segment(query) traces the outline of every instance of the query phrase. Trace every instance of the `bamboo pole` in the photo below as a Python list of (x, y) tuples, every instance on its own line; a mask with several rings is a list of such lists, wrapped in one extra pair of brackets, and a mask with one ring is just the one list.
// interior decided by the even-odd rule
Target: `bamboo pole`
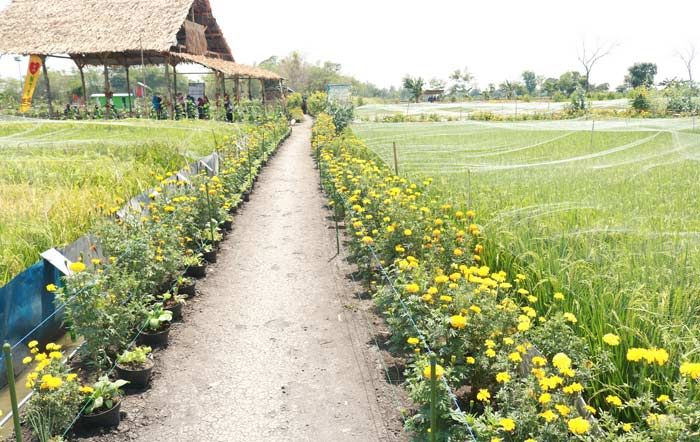
[(104, 64), (104, 84), (105, 106), (105, 110), (104, 119), (107, 120), (111, 117), (111, 110), (110, 97), (111, 89), (109, 77), (109, 72), (107, 64)]
[(130, 117), (133, 117), (133, 109), (131, 92), (130, 71), (129, 66), (127, 65), (125, 66), (126, 72), (127, 93), (127, 97), (129, 105), (129, 113)]
[(252, 78), (249, 77), (248, 80), (248, 97), (249, 101), (252, 101), (253, 97), (252, 92)]
[(170, 60), (169, 56), (165, 63), (165, 72), (166, 82), (168, 90), (168, 94), (170, 98), (169, 111), (170, 115), (170, 119), (174, 119), (173, 110), (174, 109), (173, 102), (173, 96), (172, 85), (170, 79)]
[(45, 81), (46, 91), (46, 95), (48, 106), (49, 118), (53, 118), (53, 109), (51, 96), (51, 92), (50, 81), (46, 65), (46, 61), (47, 57), (43, 55), (42, 60), (42, 67)]
[(261, 87), (261, 100), (263, 105), (264, 105), (266, 100), (265, 87), (265, 81), (264, 79), (260, 79)]
[(236, 103), (239, 104), (241, 100), (241, 96), (240, 79), (238, 75), (237, 74), (234, 78), (234, 86)]
[(10, 395), (10, 399), (12, 411), (12, 415), (16, 442), (22, 442), (22, 437), (20, 421), (19, 409), (16, 391), (14, 369), (12, 359), (12, 353), (10, 344), (6, 342), (3, 346), (3, 352), (5, 360), (6, 371)]
[(81, 79), (82, 91), (83, 105), (86, 115), (88, 114), (88, 97), (85, 79), (84, 70), (84, 64), (79, 64), (76, 60), (76, 64), (78, 67)]

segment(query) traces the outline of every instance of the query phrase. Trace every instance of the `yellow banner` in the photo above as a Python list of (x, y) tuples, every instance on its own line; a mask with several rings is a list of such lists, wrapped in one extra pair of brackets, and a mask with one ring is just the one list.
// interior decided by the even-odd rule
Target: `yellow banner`
[(30, 58), (26, 77), (20, 106), (20, 112), (26, 112), (31, 108), (32, 100), (40, 74), (40, 70), (42, 67), (42, 57), (35, 55), (31, 55)]

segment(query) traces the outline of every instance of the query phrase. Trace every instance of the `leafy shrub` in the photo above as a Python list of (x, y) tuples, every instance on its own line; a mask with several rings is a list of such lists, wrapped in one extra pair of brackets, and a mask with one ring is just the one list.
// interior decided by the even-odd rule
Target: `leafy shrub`
[(641, 86), (632, 90), (630, 94), (631, 101), (631, 105), (634, 110), (638, 112), (648, 112), (651, 108), (651, 102), (649, 96), (649, 90), (645, 87)]
[(310, 115), (315, 117), (319, 115), (327, 110), (328, 102), (328, 97), (326, 93), (322, 92), (316, 92), (309, 97), (308, 96), (307, 103), (308, 111)]
[(333, 102), (328, 105), (328, 112), (333, 119), (336, 129), (338, 133), (342, 132), (353, 121), (354, 115), (354, 108), (352, 105)]
[(297, 108), (301, 109), (303, 102), (303, 98), (301, 94), (297, 92), (291, 94), (287, 97), (287, 101), (286, 103), (287, 109), (292, 109)]
[(299, 122), (299, 121), (303, 121), (304, 117), (304, 114), (301, 108), (302, 107), (293, 107), (295, 108), (290, 108), (289, 112), (290, 114), (290, 118), (295, 120)]

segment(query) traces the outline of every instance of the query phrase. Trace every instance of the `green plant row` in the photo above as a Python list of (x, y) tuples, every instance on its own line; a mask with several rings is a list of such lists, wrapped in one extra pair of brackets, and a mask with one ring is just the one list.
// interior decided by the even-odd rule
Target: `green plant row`
[(50, 342), (42, 352), (38, 342), (31, 342), (25, 364), (36, 364), (26, 384), (34, 393), (27, 407), (29, 422), (35, 435), (42, 441), (68, 434), (78, 415), (89, 415), (111, 409), (119, 400), (124, 382), (114, 379), (113, 370), (118, 362), (125, 366), (143, 363), (150, 350), (146, 347), (131, 348), (141, 337), (167, 330), (173, 317), (173, 307), (184, 301), (184, 288), (193, 282), (185, 276), (187, 270), (204, 266), (204, 255), (215, 253), (241, 203), (253, 189), (256, 176), (288, 132), (286, 119), (280, 114), (267, 114), (256, 123), (222, 138), (215, 149), (220, 159), (218, 174), (202, 172), (183, 180), (175, 170), (158, 177), (159, 185), (149, 194), (149, 201), (124, 213), (117, 206), (105, 208), (105, 217), (93, 228), (107, 258), (75, 262), (70, 267), (72, 274), (64, 278), (61, 287), (49, 286), (48, 290), (55, 293), (57, 306), (65, 308), (65, 324), (73, 340), (83, 340), (76, 360), (70, 362), (60, 353), (60, 347)]
[[(477, 441), (691, 441), (700, 438), (700, 413), (695, 405), (699, 397), (700, 363), (660, 348), (621, 348), (621, 336), (612, 332), (606, 334), (595, 353), (580, 335), (579, 318), (564, 307), (572, 293), (555, 292), (543, 302), (528, 289), (541, 283), (485, 265), (486, 241), (474, 212), (463, 201), (444, 194), (427, 179), (419, 183), (395, 175), (348, 130), (338, 135), (330, 117), (321, 115), (316, 122), (312, 142), (322, 173), (323, 185), (338, 216), (344, 216), (352, 238), (350, 249), (391, 331), (390, 349), (406, 360), (406, 389), (418, 408), (407, 415), (406, 428), (419, 440), (427, 440), (429, 434), (430, 372), (425, 348), (430, 348), (440, 360), (436, 373), (447, 382), (440, 387), (438, 441), (473, 440), (469, 428), (475, 432)], [(589, 388), (599, 373), (617, 369), (611, 360), (621, 351), (625, 352), (629, 371), (639, 385), (611, 385), (602, 406), (587, 406), (580, 399), (594, 393)], [(465, 415), (455, 413), (445, 384), (449, 385)], [(387, 272), (395, 287), (388, 285), (379, 265)]]

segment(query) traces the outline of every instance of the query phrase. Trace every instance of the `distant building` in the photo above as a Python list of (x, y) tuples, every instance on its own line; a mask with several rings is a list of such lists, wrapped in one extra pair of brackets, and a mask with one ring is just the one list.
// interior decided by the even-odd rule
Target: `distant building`
[(436, 102), (441, 101), (444, 96), (445, 90), (443, 89), (427, 89), (422, 92), (421, 101), (426, 102)]

